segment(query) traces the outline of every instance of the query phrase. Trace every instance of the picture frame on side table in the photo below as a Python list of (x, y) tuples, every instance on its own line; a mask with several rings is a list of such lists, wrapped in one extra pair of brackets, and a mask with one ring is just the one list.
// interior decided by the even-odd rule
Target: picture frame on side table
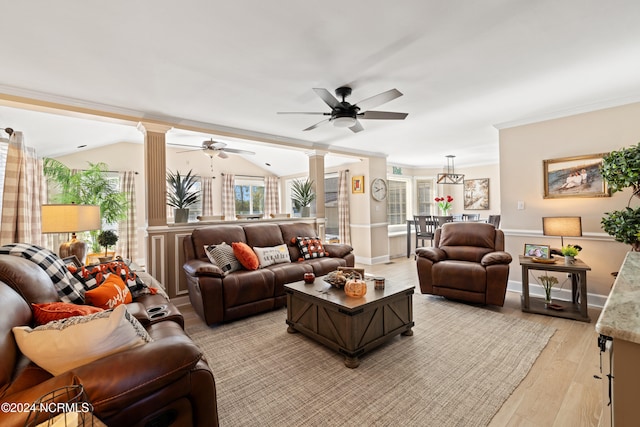
[(551, 258), (550, 249), (550, 245), (546, 245), (534, 244), (525, 243), (524, 248), (524, 255), (528, 257), (533, 257), (547, 259)]
[(464, 180), (464, 210), (489, 210), (489, 178), (482, 178), (480, 179), (472, 179)]
[(352, 177), (352, 192), (353, 194), (360, 193), (364, 193), (364, 176), (362, 175), (360, 176), (356, 176)]
[(598, 154), (586, 155), (553, 159), (543, 160), (544, 190), (544, 198), (597, 197), (609, 197), (610, 193), (600, 171), (603, 158), (607, 153), (600, 153)]

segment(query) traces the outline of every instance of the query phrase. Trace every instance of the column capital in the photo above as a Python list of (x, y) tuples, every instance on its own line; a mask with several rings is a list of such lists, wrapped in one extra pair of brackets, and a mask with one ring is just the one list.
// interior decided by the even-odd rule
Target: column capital
[(330, 152), (327, 150), (315, 149), (317, 150), (313, 150), (305, 151), (305, 154), (309, 157), (320, 156), (324, 157), (325, 156)]
[(161, 133), (166, 134), (170, 130), (174, 128), (172, 126), (156, 123), (144, 122), (140, 122), (137, 124), (137, 128), (141, 133), (145, 134), (148, 132)]

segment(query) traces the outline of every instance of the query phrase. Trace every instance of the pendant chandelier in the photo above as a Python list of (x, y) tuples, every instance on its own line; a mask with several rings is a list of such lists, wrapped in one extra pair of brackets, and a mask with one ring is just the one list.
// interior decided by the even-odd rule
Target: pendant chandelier
[(463, 184), (464, 178), (464, 174), (459, 174), (455, 173), (454, 162), (455, 155), (446, 155), (447, 163), (446, 172), (440, 173), (437, 176), (437, 184)]

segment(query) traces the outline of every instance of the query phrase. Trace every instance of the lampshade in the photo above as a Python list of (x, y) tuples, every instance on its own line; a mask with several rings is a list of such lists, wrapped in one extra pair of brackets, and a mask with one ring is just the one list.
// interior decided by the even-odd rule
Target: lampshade
[(54, 204), (42, 205), (41, 211), (42, 215), (42, 233), (72, 233), (72, 239), (68, 242), (63, 242), (59, 248), (59, 253), (60, 257), (64, 258), (75, 255), (80, 263), (84, 263), (88, 249), (88, 244), (76, 238), (76, 232), (95, 230), (101, 228), (100, 207), (96, 205)]
[(47, 205), (42, 205), (42, 233), (74, 233), (84, 231), (101, 229), (100, 207), (96, 205), (58, 204), (49, 204)]
[(560, 236), (561, 238), (562, 246), (564, 246), (563, 241), (563, 237), (575, 237), (582, 236), (581, 217), (542, 217), (543, 225), (543, 235), (550, 236)]

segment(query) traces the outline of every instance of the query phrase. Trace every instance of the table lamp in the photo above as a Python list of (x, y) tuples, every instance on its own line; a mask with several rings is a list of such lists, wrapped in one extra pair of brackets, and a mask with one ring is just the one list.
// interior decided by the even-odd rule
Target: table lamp
[(561, 247), (564, 247), (563, 237), (577, 237), (582, 236), (581, 217), (542, 217), (543, 225), (543, 235), (548, 236), (561, 236)]
[(75, 255), (81, 263), (84, 263), (88, 250), (88, 246), (86, 242), (77, 239), (76, 232), (95, 230), (101, 228), (100, 207), (96, 205), (56, 204), (46, 204), (41, 207), (42, 227), (42, 233), (72, 233), (70, 241), (62, 243), (59, 248), (59, 254), (61, 258), (65, 258), (69, 256)]

